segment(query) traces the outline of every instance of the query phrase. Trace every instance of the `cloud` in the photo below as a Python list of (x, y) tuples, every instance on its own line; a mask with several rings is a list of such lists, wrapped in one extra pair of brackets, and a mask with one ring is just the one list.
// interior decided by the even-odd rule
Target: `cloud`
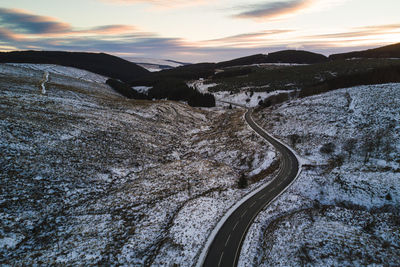
[(12, 42), (21, 41), (21, 38), (17, 35), (11, 31), (7, 29), (0, 27), (0, 42)]
[(346, 32), (332, 33), (316, 35), (306, 36), (307, 39), (341, 39), (360, 38), (364, 38), (370, 36), (389, 34), (394, 33), (392, 32), (400, 33), (400, 24), (388, 24), (386, 25), (377, 25), (371, 26), (357, 27), (352, 30)]
[(133, 26), (127, 25), (104, 25), (85, 30), (73, 31), (76, 33), (88, 33), (99, 34), (110, 35), (121, 34), (126, 33), (133, 32), (137, 31), (137, 28)]
[(149, 4), (156, 6), (160, 8), (175, 8), (189, 6), (193, 6), (206, 4), (210, 2), (214, 2), (211, 0), (190, 0), (192, 1), (184, 0), (98, 0), (100, 1), (112, 4), (123, 5), (129, 5), (142, 3)]
[(374, 34), (374, 32), (368, 31), (354, 31), (350, 32), (332, 33), (326, 34), (322, 34), (316, 35), (306, 36), (306, 38), (311, 39), (317, 39), (315, 38), (322, 39), (329, 39), (348, 38), (352, 38), (363, 37)]
[[(45, 37), (41, 36), (34, 36), (30, 35), (29, 38), (20, 38), (10, 31), (6, 29), (0, 28), (0, 43), (15, 47), (18, 49), (29, 49), (32, 47), (37, 47), (44, 50), (55, 50), (78, 51), (117, 53), (132, 53), (152, 54), (156, 55), (162, 53), (166, 53), (174, 51), (178, 51), (188, 45), (185, 41), (179, 38), (164, 38), (152, 33), (141, 32), (118, 35), (106, 35), (110, 38), (105, 38), (101, 35), (54, 35)], [(88, 32), (105, 33), (119, 31), (125, 27), (102, 26)]]
[(250, 33), (246, 33), (237, 35), (230, 36), (206, 41), (207, 42), (237, 42), (253, 40), (257, 38), (265, 37), (273, 35), (285, 33), (292, 32), (292, 30), (266, 30), (268, 31), (263, 31)]
[[(400, 32), (400, 24), (381, 25), (353, 28), (348, 32), (323, 34), (306, 37), (300, 36), (295, 40), (285, 38), (284, 34), (294, 30), (276, 29), (245, 33), (209, 40), (190, 42), (184, 39), (163, 37), (157, 34), (149, 32), (143, 32), (131, 25), (101, 25), (90, 28), (74, 28), (69, 24), (50, 17), (39, 16), (20, 10), (0, 8), (0, 50), (23, 49), (57, 50), (74, 51), (101, 52), (119, 55), (129, 56), (173, 59), (190, 62), (209, 61), (220, 61), (253, 54), (286, 49), (288, 45), (314, 51), (325, 51), (336, 52), (344, 47), (365, 45), (364, 43), (356, 42), (351, 38), (358, 35), (360, 41), (362, 37), (369, 45), (379, 39), (375, 36), (369, 38), (371, 34)], [(343, 38), (349, 41), (344, 41), (338, 38)]]
[(65, 35), (73, 35), (94, 34), (111, 35), (129, 33), (136, 31), (136, 27), (129, 25), (104, 25), (86, 29), (73, 29), (71, 25), (67, 23), (59, 21), (54, 18), (32, 14), (22, 10), (0, 8), (0, 21), (3, 27), (3, 31), (2, 36), (5, 36), (5, 28), (8, 32), (7, 36), (10, 38), (12, 34), (40, 35), (50, 37), (48, 36)]
[(224, 46), (249, 47), (262, 46), (268, 43), (273, 41), (272, 39), (268, 39), (275, 35), (293, 32), (293, 30), (276, 29), (274, 30), (269, 30), (257, 32), (247, 33), (240, 34), (221, 38), (202, 41), (201, 44), (207, 46)]
[(400, 24), (388, 24), (384, 25), (381, 25), (367, 26), (354, 28), (357, 29), (368, 31), (387, 31), (396, 30), (400, 30)]
[(137, 53), (157, 55), (160, 51), (166, 53), (175, 52), (189, 45), (179, 38), (165, 38), (153, 33), (141, 32), (135, 27), (130, 25), (103, 25), (86, 29), (76, 29), (67, 23), (61, 22), (54, 18), (46, 17), (33, 14), (21, 10), (0, 8), (0, 44), (3, 46), (14, 47), (17, 49), (29, 49), (36, 48), (46, 50), (88, 51), (96, 52), (123, 53), (129, 53), (133, 52)]
[(287, 15), (291, 15), (299, 12), (311, 6), (316, 0), (293, 0), (291, 1), (284, 1), (268, 2), (254, 5), (246, 6), (239, 7), (239, 9), (245, 10), (237, 14), (233, 15), (234, 18), (248, 18), (258, 20), (263, 20), (275, 18), (280, 17)]
[[(156, 34), (148, 33), (134, 33), (108, 39), (95, 36), (58, 36), (47, 38), (29, 38), (22, 41), (12, 38), (8, 38), (7, 45), (19, 50), (33, 49), (48, 50), (78, 51), (93, 52), (102, 52), (119, 55), (129, 59), (129, 56), (158, 58), (173, 59), (191, 62), (208, 61), (216, 61), (234, 58), (238, 55), (242, 56), (251, 54), (264, 52), (265, 48), (252, 48), (254, 49), (235, 47), (223, 47), (217, 46), (205, 47), (199, 43), (190, 43), (183, 39), (179, 38), (171, 38), (161, 37)], [(3, 33), (0, 29), (0, 38)]]
[[(29, 49), (74, 51), (93, 52), (102, 52), (121, 56), (129, 60), (129, 57), (146, 57), (178, 60), (188, 62), (203, 62), (207, 61), (216, 62), (255, 54), (271, 52), (287, 49), (288, 47), (287, 40), (284, 39), (278, 42), (259, 43), (253, 46), (237, 44), (239, 45), (224, 45), (224, 43), (218, 43), (206, 45), (202, 42), (190, 43), (183, 39), (179, 38), (169, 38), (161, 37), (153, 33), (139, 33), (127, 34), (110, 38), (100, 38), (97, 36), (55, 36), (47, 38), (33, 38), (19, 39), (10, 32), (4, 31), (0, 27), (0, 39), (5, 35), (8, 39), (5, 45), (14, 49), (22, 50)], [(292, 48), (294, 47), (326, 54), (336, 53), (348, 51), (351, 45), (354, 50), (364, 46), (358, 44), (346, 43), (331, 41), (318, 41), (310, 40), (295, 42), (290, 44)], [(244, 34), (233, 37), (243, 40), (250, 36), (258, 37), (257, 33), (249, 33), (248, 35)], [(0, 40), (0, 50), (2, 45)]]
[(66, 32), (71, 30), (71, 26), (66, 23), (63, 23), (56, 20), (54, 18), (30, 14), (22, 10), (14, 9), (10, 9), (0, 8), (0, 21), (3, 27), (9, 28), (16, 32), (21, 33), (39, 34), (54, 33)]

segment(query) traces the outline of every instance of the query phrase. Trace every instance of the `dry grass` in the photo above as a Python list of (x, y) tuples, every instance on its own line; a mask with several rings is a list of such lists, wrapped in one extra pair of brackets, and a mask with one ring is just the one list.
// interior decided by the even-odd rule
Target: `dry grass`
[[(255, 153), (263, 154), (266, 148), (241, 119), (242, 111), (214, 112), (191, 108), (181, 103), (165, 101), (146, 101), (126, 100), (116, 95), (104, 86), (51, 75), (44, 96), (37, 86), (42, 76), (41, 72), (19, 70), (15, 67), (9, 74), (0, 76), (0, 147), (2, 154), (0, 161), (0, 240), (11, 240), (9, 245), (0, 247), (0, 264), (25, 265), (43, 264), (56, 265), (70, 264), (77, 265), (99, 264), (103, 265), (122, 264), (135, 265), (152, 264), (160, 253), (167, 251), (170, 244), (176, 244), (173, 258), (182, 260), (180, 264), (189, 264), (194, 261), (196, 254), (201, 248), (207, 233), (227, 208), (247, 191), (236, 190), (236, 180), (240, 172), (249, 170), (248, 163), (242, 164), (243, 160), (251, 161)], [(197, 232), (203, 232), (200, 236), (181, 240), (180, 236), (173, 235), (170, 229), (176, 222), (176, 218), (188, 218), (183, 213), (188, 205), (204, 198), (211, 198), (218, 206), (218, 213), (195, 217), (187, 225), (196, 225), (199, 221), (204, 220)], [(189, 254), (185, 257), (177, 257), (184, 252)]]

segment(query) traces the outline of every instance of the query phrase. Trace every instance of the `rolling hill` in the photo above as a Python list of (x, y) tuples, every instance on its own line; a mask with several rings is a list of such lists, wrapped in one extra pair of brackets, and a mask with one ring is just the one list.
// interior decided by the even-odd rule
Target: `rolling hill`
[(228, 61), (218, 63), (216, 67), (230, 67), (234, 66), (247, 65), (267, 63), (281, 63), (304, 64), (311, 64), (320, 63), (328, 61), (328, 58), (323, 55), (311, 52), (299, 50), (285, 50), (266, 54), (258, 54), (240, 58)]
[(60, 65), (70, 67), (74, 67), (112, 78), (119, 79), (125, 82), (130, 82), (134, 79), (148, 75), (149, 71), (133, 63), (115, 56), (110, 55), (103, 53), (70, 52), (54, 51), (14, 51), (12, 52), (0, 52), (0, 63), (29, 63), (52, 64)]
[(162, 70), (171, 69), (182, 66), (189, 65), (192, 63), (186, 63), (172, 60), (168, 60), (149, 58), (135, 57), (126, 58), (126, 59), (152, 72), (157, 72)]
[(267, 56), (268, 63), (285, 63), (306, 64), (311, 64), (320, 63), (328, 61), (328, 58), (324, 55), (302, 50), (285, 50), (276, 52), (272, 53), (269, 53)]
[(378, 48), (361, 51), (357, 51), (353, 52), (337, 54), (330, 55), (329, 58), (331, 60), (345, 59), (356, 58), (400, 58), (400, 43), (396, 43), (398, 44), (394, 44)]
[[(167, 69), (152, 73), (143, 77), (139, 77), (132, 82), (131, 85), (142, 85), (151, 86), (158, 82), (166, 79), (191, 80), (202, 78), (207, 78), (213, 76), (218, 70), (232, 67), (268, 63), (278, 63), (301, 64), (311, 64), (327, 62), (328, 58), (323, 55), (305, 51), (295, 50), (286, 50), (267, 54), (269, 55), (258, 54), (217, 63), (201, 63), (185, 65), (171, 69)], [(246, 74), (252, 71), (244, 70), (244, 74), (240, 69), (239, 71), (233, 70), (225, 70), (217, 76), (234, 76)]]
[[(256, 180), (256, 170), (262, 171), (275, 161), (276, 154), (270, 145), (263, 143), (242, 119), (243, 111), (238, 109), (221, 111), (194, 109), (185, 104), (173, 101), (128, 100), (118, 95), (99, 78), (96, 82), (86, 80), (88, 72), (56, 66), (46, 66), (49, 73), (46, 92), (42, 93), (39, 85), (43, 78), (43, 66), (32, 67), (27, 64), (0, 64), (0, 152), (0, 265), (28, 266), (47, 265), (166, 266), (173, 259), (178, 266), (194, 266), (204, 243), (214, 226), (235, 201), (239, 201), (245, 194), (269, 180)], [(248, 189), (237, 188), (237, 180), (243, 171), (254, 177)]]

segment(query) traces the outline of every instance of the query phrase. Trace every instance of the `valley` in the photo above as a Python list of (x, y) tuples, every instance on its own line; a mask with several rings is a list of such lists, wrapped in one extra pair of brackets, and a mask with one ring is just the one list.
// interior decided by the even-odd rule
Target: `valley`
[(400, 39), (399, 0), (364, 1), (360, 0), (107, 0), (51, 1), (8, 0), (0, 2), (0, 267), (24, 266), (187, 267), (391, 267), (400, 266)]
[[(398, 265), (400, 257), (400, 185), (399, 181), (400, 161), (400, 61), (396, 58), (350, 58), (352, 54), (327, 57), (312, 53), (288, 50), (270, 55), (256, 55), (218, 63), (187, 64), (171, 61), (177, 67), (152, 73), (135, 64), (102, 54), (71, 53), (78, 59), (76, 69), (64, 53), (56, 52), (63, 64), (57, 65), (47, 62), (49, 53), (35, 53), (35, 59), (23, 60), (20, 53), (12, 54), (24, 62), (0, 63), (0, 189), (0, 264), (19, 265), (196, 266), (311, 266)], [(118, 73), (108, 64), (97, 70), (92, 62), (84, 62), (88, 58), (110, 61), (126, 71)], [(365, 54), (394, 50), (390, 47)], [(219, 241), (219, 229), (223, 238)]]
[(277, 158), (273, 148), (258, 137), (242, 120), (243, 111), (238, 109), (228, 111), (217, 109), (212, 111), (193, 109), (182, 103), (166, 101), (155, 102), (124, 99), (103, 83), (87, 81), (84, 71), (79, 76), (75, 71), (62, 74), (63, 68), (47, 66), (49, 77), (44, 94), (41, 89), (43, 70), (31, 66), (1, 65), (0, 81), (1, 91), (1, 214), (1, 227), (0, 248), (2, 261), (18, 265), (47, 264), (106, 264), (164, 265), (173, 258), (176, 264), (187, 265), (194, 264), (208, 235), (227, 209), (251, 190), (267, 180), (255, 177), (264, 169), (252, 174), (255, 179), (246, 190), (238, 190), (237, 181), (241, 173), (249, 173), (262, 166), (267, 167)]

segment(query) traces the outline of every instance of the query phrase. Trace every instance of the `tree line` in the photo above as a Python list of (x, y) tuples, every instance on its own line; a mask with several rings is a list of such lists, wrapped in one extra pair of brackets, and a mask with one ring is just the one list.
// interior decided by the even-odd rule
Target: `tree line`
[(177, 101), (186, 101), (190, 106), (197, 107), (215, 107), (215, 97), (211, 94), (201, 94), (198, 90), (188, 87), (186, 83), (181, 80), (177, 79), (166, 79), (160, 80), (152, 84), (149, 84), (153, 87), (146, 94), (138, 92), (129, 85), (123, 82), (113, 79), (109, 79), (105, 82), (110, 86), (116, 91), (122, 95), (130, 99), (139, 99), (146, 100), (161, 99), (165, 99)]

